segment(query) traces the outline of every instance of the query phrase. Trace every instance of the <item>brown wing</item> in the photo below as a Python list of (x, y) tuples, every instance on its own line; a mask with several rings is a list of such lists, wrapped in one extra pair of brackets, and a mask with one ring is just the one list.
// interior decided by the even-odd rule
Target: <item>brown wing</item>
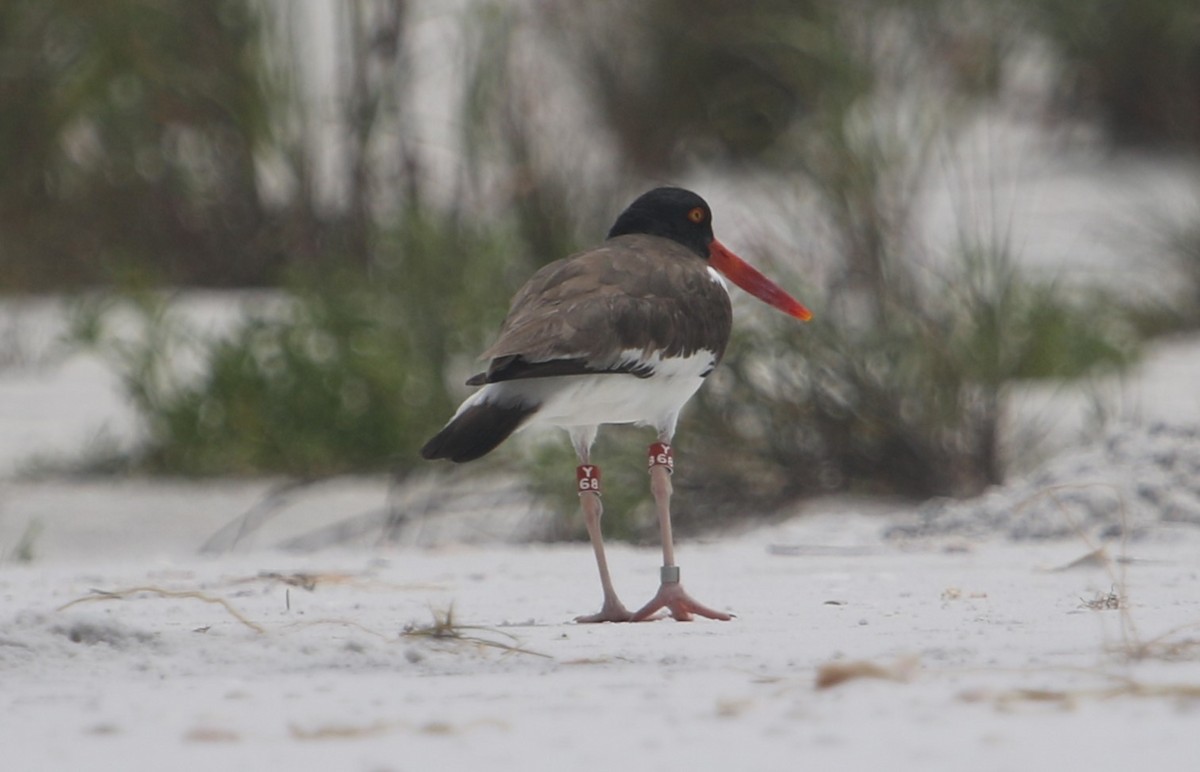
[(610, 239), (598, 248), (549, 264), (537, 272), (515, 296), (497, 341), (480, 357), (491, 360), (487, 372), (474, 377), (467, 383), (476, 384), (512, 379), (601, 372), (623, 372), (647, 377), (653, 370), (646, 362), (623, 359), (622, 353), (659, 351), (665, 357), (686, 356), (702, 349), (711, 350), (719, 362), (730, 334), (732, 315), (727, 291), (713, 279), (704, 260), (676, 242), (652, 236), (632, 235)]

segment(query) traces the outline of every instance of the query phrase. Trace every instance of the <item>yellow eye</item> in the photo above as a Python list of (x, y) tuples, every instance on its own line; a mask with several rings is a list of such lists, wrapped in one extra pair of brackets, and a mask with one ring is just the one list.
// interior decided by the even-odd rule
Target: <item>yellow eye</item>
[(706, 214), (703, 207), (693, 207), (688, 213), (688, 219), (694, 223), (698, 224), (704, 221)]

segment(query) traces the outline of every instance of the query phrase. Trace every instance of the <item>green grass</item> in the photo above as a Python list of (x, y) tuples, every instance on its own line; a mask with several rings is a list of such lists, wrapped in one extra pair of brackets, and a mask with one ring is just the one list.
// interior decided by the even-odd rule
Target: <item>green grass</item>
[[(388, 470), (403, 473), (418, 463), (417, 448), (445, 421), (455, 406), (449, 374), (459, 366), (458, 352), (478, 350), (503, 314), (510, 291), (510, 242), (503, 232), (477, 232), (449, 224), (414, 218), (389, 235), (369, 276), (356, 271), (296, 277), (277, 310), (251, 314), (227, 334), (208, 339), (191, 330), (167, 298), (144, 292), (78, 315), (75, 341), (100, 352), (118, 373), (145, 426), (146, 440), (127, 460), (127, 467), (151, 472), (190, 475), (242, 475), (276, 473), (308, 477), (350, 472)], [(113, 333), (104, 320), (121, 308), (134, 311), (136, 335)], [(180, 377), (177, 364), (186, 358), (197, 361), (195, 377)]]

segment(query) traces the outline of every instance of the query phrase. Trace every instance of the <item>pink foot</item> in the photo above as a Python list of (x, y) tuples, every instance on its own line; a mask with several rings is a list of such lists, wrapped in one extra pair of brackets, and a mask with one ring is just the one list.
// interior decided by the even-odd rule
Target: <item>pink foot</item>
[(608, 622), (627, 622), (632, 620), (633, 614), (627, 610), (619, 600), (614, 599), (606, 599), (600, 612), (595, 614), (576, 617), (575, 622), (584, 624)]
[(711, 619), (725, 621), (732, 619), (732, 615), (712, 609), (701, 604), (690, 597), (679, 582), (666, 582), (661, 584), (656, 596), (632, 616), (630, 621), (644, 621), (649, 619), (658, 611), (665, 607), (676, 621), (691, 621), (694, 614)]

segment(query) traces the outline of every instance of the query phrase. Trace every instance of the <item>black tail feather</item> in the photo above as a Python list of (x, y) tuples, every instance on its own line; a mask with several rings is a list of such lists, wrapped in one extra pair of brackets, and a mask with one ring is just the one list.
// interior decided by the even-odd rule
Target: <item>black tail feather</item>
[(445, 458), (457, 463), (475, 460), (492, 451), (522, 425), (528, 417), (537, 411), (537, 406), (526, 406), (516, 405), (504, 406), (493, 403), (480, 403), (466, 409), (423, 446), (420, 452), (425, 459)]

